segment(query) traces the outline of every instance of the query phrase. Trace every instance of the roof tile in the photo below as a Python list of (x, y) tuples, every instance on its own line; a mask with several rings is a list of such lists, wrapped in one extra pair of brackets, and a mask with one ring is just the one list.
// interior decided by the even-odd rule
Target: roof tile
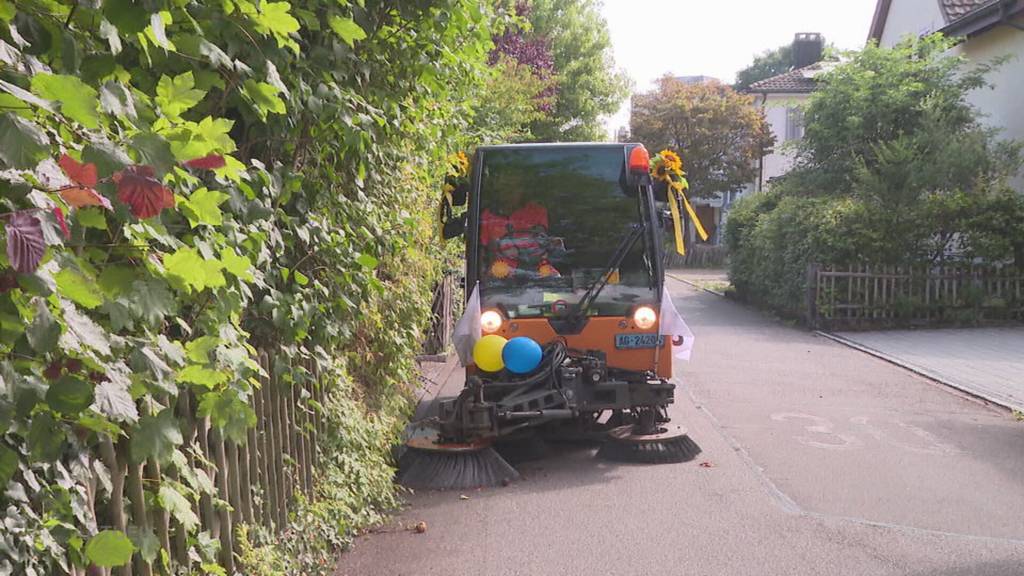
[(816, 89), (817, 85), (816, 77), (820, 74), (829, 70), (834, 66), (834, 62), (823, 61), (801, 68), (797, 69), (755, 82), (748, 87), (746, 91), (752, 93), (811, 93)]
[(952, 22), (962, 17), (980, 7), (992, 1), (993, 0), (941, 0), (940, 4), (943, 10), (943, 14), (947, 22)]

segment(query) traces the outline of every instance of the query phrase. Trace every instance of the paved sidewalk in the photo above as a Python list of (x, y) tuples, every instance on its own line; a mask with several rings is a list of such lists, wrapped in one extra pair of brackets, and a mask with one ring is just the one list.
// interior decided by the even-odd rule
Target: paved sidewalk
[(1024, 327), (1001, 328), (903, 330), (858, 332), (844, 332), (835, 334), (876, 355), (905, 366), (923, 375), (1012, 409), (1024, 411)]
[[(593, 446), (553, 444), (551, 457), (519, 466), (523, 478), (506, 487), (458, 492), (420, 492), (409, 495), (409, 505), (386, 527), (358, 539), (338, 563), (336, 576), (527, 576), (656, 575), (753, 576), (1021, 576), (1024, 561), (1024, 425), (1004, 413), (895, 366), (814, 334), (778, 324), (754, 310), (669, 280), (676, 305), (697, 336), (693, 362), (675, 365), (679, 388), (670, 412), (673, 422), (684, 424), (704, 452), (693, 462), (655, 466), (610, 463), (595, 458)], [(442, 397), (455, 393), (461, 383), (461, 369), (431, 376)], [(425, 533), (409, 529), (424, 521)]]

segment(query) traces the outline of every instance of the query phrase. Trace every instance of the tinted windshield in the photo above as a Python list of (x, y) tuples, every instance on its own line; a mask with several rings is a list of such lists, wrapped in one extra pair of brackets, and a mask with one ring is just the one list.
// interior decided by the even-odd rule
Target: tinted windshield
[[(553, 303), (576, 303), (607, 266), (617, 247), (641, 220), (639, 199), (626, 194), (621, 183), (624, 173), (624, 153), (622, 147), (581, 147), (577, 148), (533, 148), (488, 150), (484, 152), (480, 194), (479, 251), (479, 277), (484, 307), (503, 307), (510, 317), (535, 316), (551, 313)], [(655, 302), (656, 296), (644, 254), (643, 237), (633, 245), (590, 310), (590, 314), (625, 315), (635, 304)]]

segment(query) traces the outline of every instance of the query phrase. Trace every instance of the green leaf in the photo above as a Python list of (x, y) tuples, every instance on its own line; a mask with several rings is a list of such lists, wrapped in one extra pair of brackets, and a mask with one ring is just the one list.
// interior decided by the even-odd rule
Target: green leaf
[(149, 13), (141, 2), (133, 0), (104, 0), (103, 5), (103, 14), (122, 34), (131, 35), (143, 32), (149, 23)]
[(165, 462), (170, 458), (176, 447), (183, 443), (183, 438), (172, 408), (166, 408), (155, 416), (143, 416), (132, 430), (130, 434), (130, 449), (132, 461), (139, 464), (149, 458), (155, 458), (161, 463)]
[(50, 413), (44, 412), (35, 415), (30, 426), (27, 441), (29, 447), (31, 460), (37, 462), (51, 462), (57, 459), (60, 455), (64, 439), (64, 432)]
[(241, 280), (246, 281), (254, 280), (251, 271), (252, 264), (248, 257), (238, 255), (233, 248), (225, 247), (220, 254), (223, 268)]
[(98, 92), (75, 76), (38, 73), (32, 76), (31, 84), (32, 92), (45, 99), (61, 102), (61, 113), (70, 119), (78, 122), (87, 128), (94, 129), (99, 127), (99, 110)]
[(160, 135), (153, 133), (141, 133), (132, 138), (130, 147), (140, 154), (140, 164), (147, 164), (154, 168), (158, 176), (170, 172), (176, 163), (171, 148), (170, 143)]
[(26, 335), (30, 344), (35, 351), (41, 354), (51, 351), (57, 344), (61, 331), (61, 327), (54, 319), (45, 300), (40, 298), (36, 302), (36, 314), (26, 331)]
[(100, 413), (114, 421), (120, 422), (133, 423), (138, 420), (138, 409), (127, 387), (123, 384), (107, 380), (97, 385), (94, 391), (96, 408)]
[(212, 389), (223, 382), (227, 381), (227, 376), (224, 372), (204, 367), (198, 364), (190, 364), (182, 370), (178, 372), (177, 379), (178, 382), (190, 383)]
[(101, 174), (111, 174), (128, 166), (133, 164), (133, 162), (123, 149), (106, 139), (98, 139), (85, 146), (82, 153), (82, 161), (88, 163), (93, 163), (97, 165), (98, 172)]
[(79, 426), (92, 431), (98, 434), (105, 434), (113, 438), (117, 438), (120, 434), (121, 430), (120, 426), (103, 417), (90, 412), (86, 412), (77, 419), (76, 424)]
[(293, 271), (293, 276), (297, 284), (301, 286), (306, 286), (309, 282), (309, 278), (301, 272), (297, 270)]
[(147, 370), (152, 374), (152, 378), (146, 378), (146, 384), (155, 389), (171, 395), (177, 394), (177, 388), (171, 376), (173, 371), (161, 357), (151, 348), (146, 345), (132, 352), (131, 362), (137, 373), (143, 369)]
[(93, 309), (103, 304), (103, 295), (95, 281), (72, 268), (63, 268), (55, 275), (58, 291), (61, 295), (86, 308)]
[(183, 208), (192, 228), (201, 223), (217, 227), (223, 223), (223, 216), (219, 206), (230, 197), (222, 192), (209, 190), (204, 187), (196, 190), (178, 205)]
[(70, 375), (65, 375), (49, 386), (45, 398), (48, 405), (53, 409), (63, 414), (74, 416), (92, 404), (93, 400), (93, 388), (90, 383)]
[(192, 532), (199, 524), (199, 519), (193, 510), (190, 502), (180, 493), (169, 485), (163, 484), (159, 489), (157, 496), (157, 500), (160, 506), (169, 513), (184, 527), (187, 532)]
[(354, 42), (358, 40), (362, 40), (367, 37), (366, 32), (357, 24), (352, 19), (334, 15), (329, 20), (329, 26), (341, 39), (351, 47), (354, 47)]
[(112, 298), (116, 298), (130, 291), (132, 284), (138, 276), (138, 271), (134, 268), (125, 266), (113, 265), (104, 268), (97, 279), (97, 283), (107, 297)]
[(172, 78), (163, 75), (157, 85), (156, 102), (166, 117), (177, 118), (184, 112), (199, 103), (207, 92), (195, 88), (194, 74), (190, 71)]
[(76, 211), (77, 222), (83, 227), (104, 230), (108, 230), (105, 212), (97, 207), (84, 207)]
[(21, 169), (34, 168), (42, 158), (46, 156), (48, 152), (49, 141), (46, 135), (37, 124), (11, 113), (0, 114), (0, 160), (9, 167)]
[(263, 82), (259, 82), (249, 79), (244, 82), (242, 91), (252, 102), (261, 119), (266, 120), (268, 114), (284, 114), (287, 110), (285, 102), (278, 97), (278, 88)]
[(219, 260), (207, 260), (201, 257), (195, 249), (187, 246), (181, 248), (171, 255), (164, 258), (164, 265), (169, 276), (183, 284), (186, 289), (201, 291), (209, 286), (215, 288), (226, 285), (226, 281), (221, 271), (222, 266)]
[(134, 103), (134, 98), (130, 90), (123, 85), (113, 81), (104, 83), (100, 88), (99, 93), (100, 104), (103, 111), (116, 116), (121, 116), (133, 119), (136, 118), (137, 114)]
[(17, 453), (5, 446), (0, 445), (0, 487), (5, 487), (11, 479), (18, 468), (19, 457)]
[(373, 269), (377, 267), (379, 263), (378, 259), (368, 254), (363, 253), (357, 258), (357, 262), (363, 267), (367, 269)]
[(209, 416), (213, 425), (222, 430), (227, 437), (239, 442), (244, 440), (248, 429), (256, 424), (256, 414), (250, 406), (239, 398), (236, 391), (230, 389), (217, 392), (210, 392), (203, 395), (200, 401), (199, 414), (203, 416)]
[(271, 34), (277, 39), (278, 45), (282, 47), (288, 44), (288, 35), (300, 30), (300, 24), (289, 12), (291, 5), (287, 2), (268, 2), (261, 0), (258, 12), (254, 16), (256, 30), (264, 35)]
[(147, 562), (152, 563), (156, 560), (161, 550), (161, 544), (153, 529), (132, 525), (127, 528), (128, 535), (136, 549)]
[(157, 340), (158, 347), (170, 363), (179, 366), (185, 364), (185, 351), (178, 341), (174, 341), (167, 339), (165, 335), (160, 335)]
[(128, 296), (137, 315), (153, 328), (160, 325), (166, 317), (174, 315), (177, 311), (177, 302), (165, 282), (156, 278), (135, 281), (132, 286), (132, 293)]
[(215, 349), (219, 343), (219, 338), (212, 336), (203, 336), (187, 343), (185, 346), (187, 358), (193, 362), (200, 364), (204, 364), (209, 362), (209, 353)]
[(125, 533), (119, 530), (104, 530), (91, 538), (85, 548), (85, 553), (90, 562), (96, 566), (106, 568), (123, 566), (130, 562), (135, 548), (131, 541)]
[[(220, 118), (214, 119), (209, 116), (200, 121), (197, 127), (196, 133), (215, 147), (210, 152), (216, 152), (229, 153), (235, 150), (236, 146), (229, 133), (235, 123), (231, 120)], [(200, 154), (188, 158), (190, 159), (205, 155), (207, 154)]]

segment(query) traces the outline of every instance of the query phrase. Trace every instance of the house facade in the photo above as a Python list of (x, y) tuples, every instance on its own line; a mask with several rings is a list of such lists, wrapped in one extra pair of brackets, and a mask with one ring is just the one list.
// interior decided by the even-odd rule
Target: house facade
[[(1024, 141), (1024, 0), (878, 0), (868, 39), (884, 47), (890, 47), (909, 35), (920, 36), (937, 32), (962, 39), (951, 53), (964, 56), (972, 62), (985, 63), (1001, 57), (1010, 57), (1005, 63), (988, 76), (988, 80), (994, 87), (975, 90), (969, 96), (969, 101), (986, 115), (983, 122), (1000, 130), (1000, 137)], [(1024, 173), (1014, 180), (1013, 184), (1019, 191), (1024, 191)]]
[(775, 138), (775, 145), (772, 151), (761, 158), (758, 177), (751, 187), (754, 191), (762, 191), (774, 179), (788, 172), (794, 163), (796, 143), (803, 137), (804, 127), (803, 110), (809, 97), (817, 88), (817, 78), (832, 68), (836, 63), (821, 61), (754, 83), (748, 88), (748, 92), (754, 96), (754, 103), (761, 108)]

